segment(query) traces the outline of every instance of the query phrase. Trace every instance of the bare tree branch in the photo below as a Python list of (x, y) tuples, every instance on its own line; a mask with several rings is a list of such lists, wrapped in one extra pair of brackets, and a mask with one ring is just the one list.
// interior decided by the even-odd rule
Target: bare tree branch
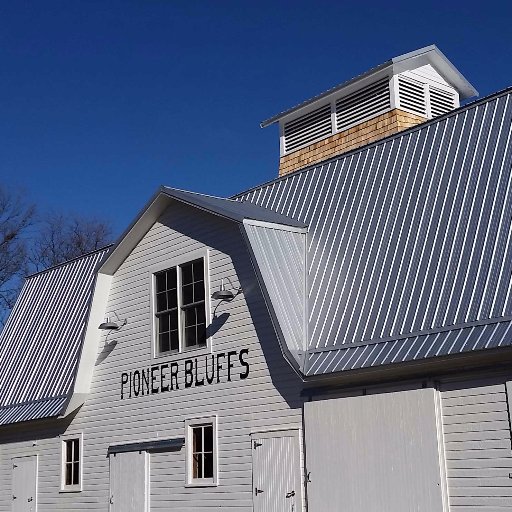
[(34, 206), (28, 202), (20, 192), (14, 193), (0, 184), (0, 329), (2, 328), (22, 286), (24, 276), (64, 262), (96, 250), (110, 243), (113, 235), (109, 224), (100, 220), (76, 215), (49, 214), (36, 218)]
[(108, 224), (96, 219), (77, 216), (67, 216), (63, 214), (51, 214), (42, 220), (38, 231), (31, 245), (28, 261), (34, 271), (39, 271), (96, 250), (110, 243), (112, 230)]
[(34, 219), (34, 206), (25, 201), (21, 193), (12, 193), (0, 185), (0, 326), (3, 324), (14, 302), (22, 284), (22, 279), (27, 270), (27, 238)]

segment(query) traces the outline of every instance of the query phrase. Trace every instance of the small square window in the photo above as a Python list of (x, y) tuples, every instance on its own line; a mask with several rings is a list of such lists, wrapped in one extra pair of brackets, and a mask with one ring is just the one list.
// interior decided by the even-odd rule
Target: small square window
[(81, 491), (82, 487), (82, 439), (80, 435), (75, 437), (68, 437), (62, 440), (62, 464), (61, 491)]
[(155, 353), (162, 354), (176, 352), (180, 352), (186, 349), (203, 347), (207, 345), (206, 324), (205, 258), (201, 258), (154, 273), (154, 291), (155, 339)]
[(212, 485), (217, 485), (217, 443), (216, 418), (203, 422), (192, 422), (187, 425), (187, 440), (188, 444), (187, 451), (188, 473), (188, 484), (193, 486)]

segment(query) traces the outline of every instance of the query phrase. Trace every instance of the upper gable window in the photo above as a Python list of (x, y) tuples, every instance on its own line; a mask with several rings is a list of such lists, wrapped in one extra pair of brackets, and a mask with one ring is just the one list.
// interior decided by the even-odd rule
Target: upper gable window
[(204, 257), (166, 269), (154, 274), (155, 280), (155, 294), (156, 350), (157, 354), (182, 351), (191, 348), (206, 346), (207, 339), (206, 332), (205, 274), (205, 268)]

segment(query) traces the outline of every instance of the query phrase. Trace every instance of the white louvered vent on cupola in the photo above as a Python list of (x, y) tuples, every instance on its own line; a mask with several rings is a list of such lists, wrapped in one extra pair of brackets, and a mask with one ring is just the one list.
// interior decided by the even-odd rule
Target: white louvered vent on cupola
[(434, 83), (427, 80), (421, 80), (422, 77), (412, 77), (404, 74), (400, 74), (394, 77), (397, 93), (397, 107), (403, 110), (431, 119), (449, 112), (460, 105), (457, 92), (448, 86), (444, 87), (443, 85)]
[(330, 103), (327, 104), (285, 124), (284, 127), (284, 139), (285, 151), (289, 152), (332, 134), (331, 109)]
[(413, 113), (426, 117), (427, 113), (426, 95), (425, 84), (403, 76), (398, 76), (398, 92), (399, 106), (404, 109)]
[(357, 84), (348, 91), (343, 91), (332, 95), (329, 102), (307, 108), (305, 113), (281, 123), (281, 154), (284, 155), (309, 146), (332, 135), (343, 132), (394, 109), (398, 109), (426, 119), (430, 119), (446, 113), (459, 106), (458, 93), (446, 83), (440, 83), (429, 69), (430, 73), (408, 72), (392, 75), (385, 75), (365, 85)]
[(336, 101), (336, 126), (338, 131), (344, 130), (387, 111), (390, 109), (389, 77), (384, 79), (370, 85), (357, 92), (341, 98)]
[(429, 87), (430, 93), (430, 108), (432, 117), (436, 117), (444, 114), (452, 110), (457, 106), (458, 102), (456, 97), (456, 93), (440, 89), (431, 86)]

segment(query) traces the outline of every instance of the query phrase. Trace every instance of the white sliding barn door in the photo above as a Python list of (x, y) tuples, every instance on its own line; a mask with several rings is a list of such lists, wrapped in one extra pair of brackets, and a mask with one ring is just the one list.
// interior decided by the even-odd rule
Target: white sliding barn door
[(306, 470), (308, 475), (308, 512), (446, 512), (444, 505), (442, 468), (440, 464), (438, 420), (435, 389), (428, 388), (388, 392), (371, 395), (321, 399), (305, 403)]
[(12, 512), (36, 512), (37, 508), (37, 455), (32, 456), (12, 458)]
[(300, 512), (302, 508), (302, 494), (301, 489), (299, 439), (297, 433), (284, 433), (280, 432), (273, 434), (257, 434), (252, 437), (253, 483), (253, 494), (254, 512)]
[(124, 453), (110, 454), (110, 512), (149, 512), (149, 453), (141, 451)]

